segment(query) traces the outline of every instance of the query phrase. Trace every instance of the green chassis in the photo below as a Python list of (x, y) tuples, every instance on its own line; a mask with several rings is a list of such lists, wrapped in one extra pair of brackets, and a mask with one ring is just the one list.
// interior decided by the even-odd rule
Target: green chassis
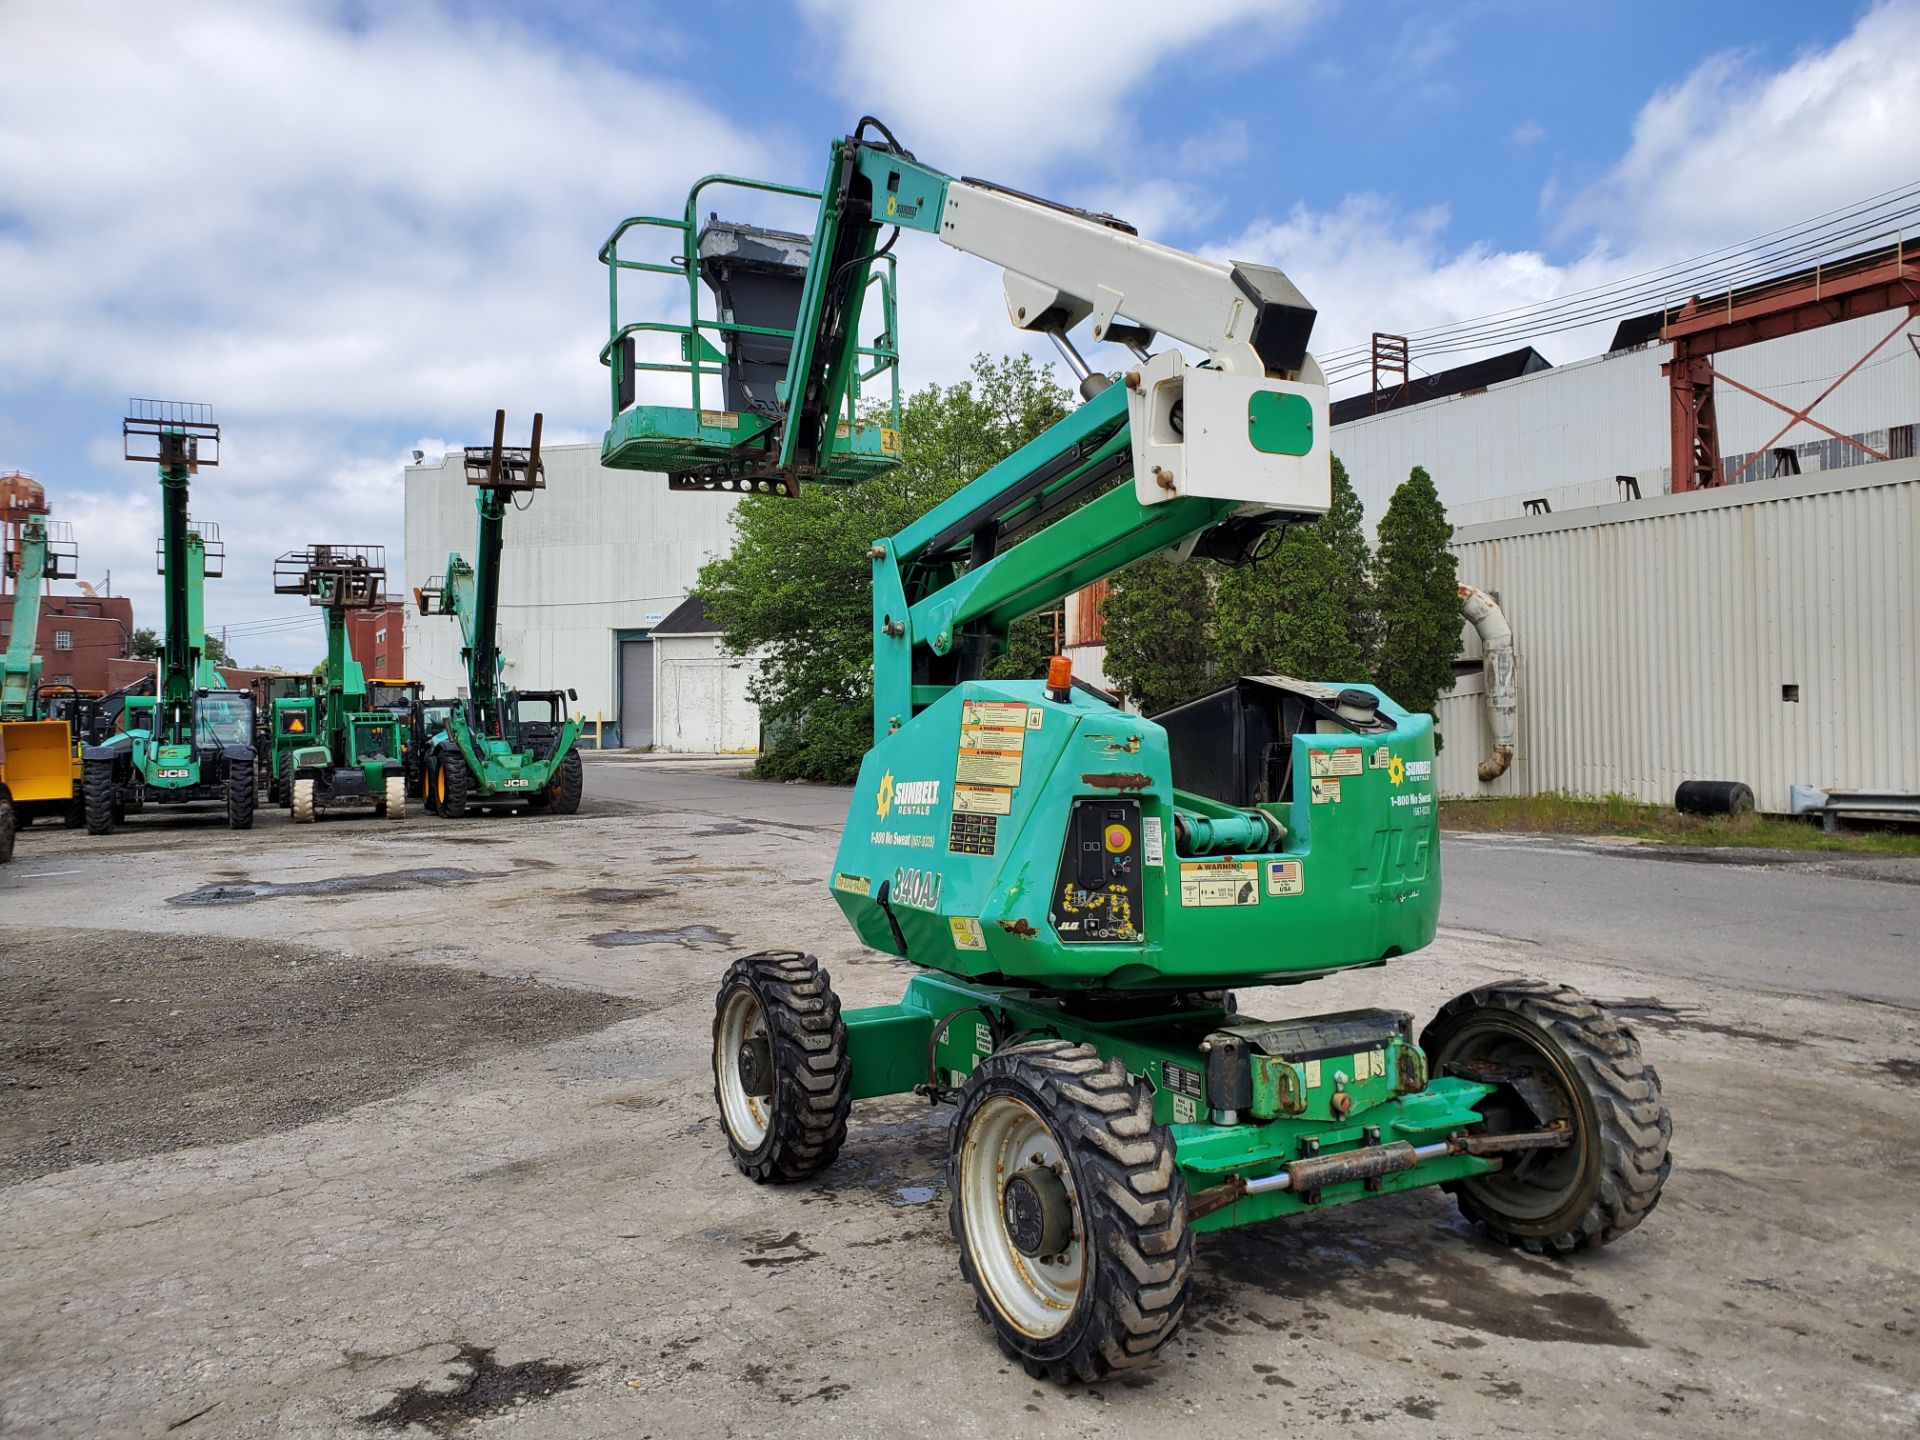
[(467, 798), (470, 804), (496, 804), (506, 801), (529, 801), (548, 789), (579, 738), (579, 722), (570, 716), (561, 725), (558, 741), (545, 756), (516, 748), (510, 741), (477, 736), (463, 710), (456, 708), (447, 713), (445, 727), (428, 741), (429, 755), (451, 748), (464, 758), (472, 778)]
[[(315, 778), (315, 809), (384, 806), (386, 779), (404, 773), (404, 726), (398, 718), (384, 711), (348, 711), (344, 717), (347, 753), (336, 758), (327, 745), (314, 740), (320, 734), (317, 697), (303, 696), (274, 701), (271, 750), (272, 776), (281, 777), (290, 758), (295, 778)], [(304, 718), (305, 730), (297, 734), (287, 731), (286, 721), (296, 714)], [(282, 806), (291, 806), (290, 790), (279, 797)]]
[[(900, 1003), (845, 1011), (854, 1100), (911, 1092), (931, 1083), (956, 1088), (973, 1067), (1012, 1037), (1054, 1037), (1091, 1045), (1105, 1058), (1116, 1058), (1154, 1088), (1154, 1119), (1172, 1129), (1178, 1165), (1195, 1200), (1232, 1180), (1271, 1175), (1292, 1160), (1397, 1141), (1426, 1145), (1466, 1133), (1482, 1122), (1475, 1108), (1495, 1087), (1449, 1076), (1428, 1080), (1425, 1059), (1413, 1041), (1398, 1035), (1378, 1049), (1296, 1063), (1255, 1056), (1254, 1100), (1246, 1122), (1224, 1125), (1207, 1120), (1206, 1059), (1199, 1048), (1208, 1036), (1241, 1019), (1218, 1009), (1158, 1008), (1107, 1022), (1077, 1017), (1064, 1008), (1060, 994), (970, 983), (925, 973), (912, 978)], [(1371, 1181), (1356, 1180), (1297, 1195), (1286, 1189), (1242, 1196), (1191, 1219), (1195, 1231), (1213, 1231), (1457, 1179), (1499, 1168), (1500, 1160), (1463, 1154), (1446, 1156)], [(1343, 1120), (1332, 1113), (1338, 1075), (1354, 1106)]]

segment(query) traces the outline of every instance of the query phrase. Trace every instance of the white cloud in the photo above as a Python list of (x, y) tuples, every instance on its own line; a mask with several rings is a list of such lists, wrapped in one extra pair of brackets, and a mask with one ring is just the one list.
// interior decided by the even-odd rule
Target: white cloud
[(902, 143), (934, 166), (953, 166), (1014, 184), (1032, 184), (1056, 160), (1111, 152), (1183, 112), (1190, 98), (1155, 80), (1155, 72), (1173, 60), (1199, 52), (1211, 68), (1251, 64), (1298, 33), (1319, 8), (1306, 0), (1190, 0), (1174, 6), (1159, 0), (976, 0), (967, 4), (900, 5), (891, 0), (800, 0), (801, 10), (819, 37), (843, 96), (887, 123)]
[(1828, 49), (1805, 51), (1776, 73), (1760, 73), (1746, 55), (1720, 55), (1647, 103), (1636, 118), (1631, 147), (1607, 176), (1568, 205), (1567, 224), (1634, 243), (1696, 251), (1776, 228), (1786, 219), (1806, 217), (1858, 200), (1920, 175), (1920, 3), (1891, 0), (1865, 13), (1850, 33)]

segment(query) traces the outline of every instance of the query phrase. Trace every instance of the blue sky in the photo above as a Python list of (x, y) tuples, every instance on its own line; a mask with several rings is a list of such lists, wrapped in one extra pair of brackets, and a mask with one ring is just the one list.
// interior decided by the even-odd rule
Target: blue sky
[[(482, 439), (494, 406), (547, 412), (550, 436), (596, 441), (604, 422), (604, 279), (593, 252), (623, 214), (677, 212), (689, 181), (712, 169), (817, 184), (829, 140), (872, 111), (931, 165), (1123, 214), (1151, 238), (1218, 256), (1283, 265), (1321, 309), (1316, 350), (1543, 300), (1700, 253), (1920, 178), (1920, 0), (1870, 4), (1201, 0), (915, 6), (894, 0), (506, 5), (476, 0), (265, 5), (229, 0), (151, 5), (12, 0), (0, 12), (0, 374), (0, 467), (35, 471), (78, 534), (83, 574), (133, 596), (144, 622), (158, 611), (151, 559), (158, 498), (151, 471), (119, 460), (118, 421), (129, 394), (212, 402), (227, 427), (226, 463), (195, 486), (195, 514), (223, 525), (229, 575), (209, 588), (209, 616), (244, 661), (308, 665), (320, 651), (312, 618), (269, 593), (272, 556), (313, 540), (384, 544), (399, 588), (403, 457)], [(974, 351), (1014, 350), (993, 268), (918, 238), (902, 245), (902, 341), (909, 384), (958, 379)], [(1603, 327), (1540, 342), (1556, 362), (1603, 348)], [(667, 303), (666, 293), (633, 288), (626, 319)]]

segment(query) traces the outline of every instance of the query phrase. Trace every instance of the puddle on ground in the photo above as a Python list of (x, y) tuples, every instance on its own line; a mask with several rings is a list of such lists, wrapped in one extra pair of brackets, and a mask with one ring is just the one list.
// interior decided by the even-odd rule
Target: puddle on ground
[(746, 1247), (755, 1253), (743, 1257), (742, 1263), (750, 1268), (778, 1267), (818, 1258), (818, 1254), (802, 1242), (798, 1230), (784, 1234), (765, 1232), (744, 1237)]
[(705, 946), (732, 946), (735, 940), (734, 935), (703, 924), (693, 924), (672, 929), (654, 930), (626, 930), (606, 932), (592, 936), (591, 943), (600, 948), (618, 948), (630, 946), (651, 946), (674, 945), (689, 949)]
[[(1562, 1265), (1506, 1251), (1496, 1255), (1455, 1240), (1456, 1226), (1429, 1243), (1393, 1244), (1350, 1234), (1333, 1243), (1315, 1243), (1296, 1221), (1292, 1230), (1223, 1232), (1200, 1247), (1195, 1302), (1200, 1313), (1211, 1312), (1230, 1328), (1243, 1317), (1269, 1331), (1299, 1334), (1339, 1313), (1376, 1310), (1513, 1339), (1645, 1349), (1645, 1344), (1602, 1295), (1570, 1286), (1575, 1274)], [(1502, 1270), (1551, 1282), (1555, 1288), (1538, 1292), (1503, 1283)]]
[(471, 1371), (465, 1382), (449, 1392), (439, 1387), (444, 1381), (425, 1381), (397, 1393), (393, 1400), (379, 1410), (359, 1417), (363, 1426), (400, 1432), (416, 1424), (439, 1436), (465, 1432), (471, 1423), (490, 1416), (509, 1415), (579, 1384), (580, 1367), (547, 1360), (534, 1360), (503, 1367), (496, 1362), (493, 1348), (462, 1345), (457, 1362)]
[(420, 867), (364, 875), (331, 877), (313, 881), (224, 883), (203, 886), (195, 890), (167, 898), (169, 904), (196, 907), (251, 903), (263, 900), (385, 892), (462, 883), (477, 880), (507, 878), (513, 872), (477, 872), (456, 867)]
[(890, 1202), (899, 1207), (925, 1205), (936, 1199), (940, 1192), (939, 1187), (931, 1185), (907, 1185), (896, 1188)]
[(1615, 1018), (1645, 1023), (1663, 1031), (1682, 1030), (1748, 1040), (1777, 1049), (1795, 1049), (1803, 1047), (1805, 1040), (1754, 1028), (1723, 1024), (1697, 1018), (1699, 1011), (1692, 1007), (1674, 1006), (1650, 996), (1599, 1001)]
[(645, 902), (660, 898), (665, 892), (659, 889), (602, 887), (595, 887), (573, 892), (573, 897), (598, 904), (620, 904)]

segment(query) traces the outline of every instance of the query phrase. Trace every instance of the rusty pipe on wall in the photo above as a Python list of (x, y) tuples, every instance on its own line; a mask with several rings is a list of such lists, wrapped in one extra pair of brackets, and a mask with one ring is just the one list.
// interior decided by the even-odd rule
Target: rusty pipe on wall
[(1497, 602), (1487, 593), (1472, 585), (1457, 585), (1466, 620), (1473, 625), (1482, 643), (1487, 707), (1494, 748), (1492, 754), (1478, 765), (1478, 779), (1487, 784), (1504, 774), (1512, 762), (1517, 732), (1518, 689), (1516, 660), (1512, 629)]

